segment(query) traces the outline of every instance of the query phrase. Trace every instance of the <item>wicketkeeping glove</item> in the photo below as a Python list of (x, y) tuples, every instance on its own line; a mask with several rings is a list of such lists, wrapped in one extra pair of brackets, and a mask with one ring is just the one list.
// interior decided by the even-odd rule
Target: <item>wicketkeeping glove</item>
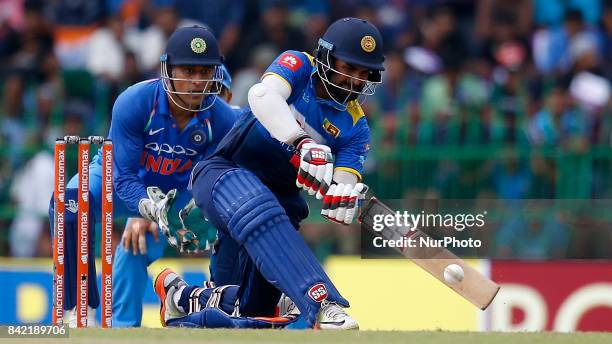
[(200, 251), (204, 251), (209, 250), (217, 239), (217, 229), (212, 226), (205, 218), (198, 207), (196, 205), (194, 199), (191, 199), (189, 203), (179, 211), (178, 215), (182, 228), (187, 230), (195, 234), (198, 240), (198, 247), (185, 247), (184, 250), (187, 253), (196, 253)]
[(157, 222), (160, 230), (166, 237), (170, 245), (174, 246), (182, 253), (196, 253), (210, 248), (210, 244), (216, 240), (216, 229), (208, 224), (200, 214), (193, 199), (182, 209), (179, 209), (173, 205), (177, 197), (177, 191), (174, 189), (165, 194), (158, 187), (147, 187), (147, 193), (150, 199), (146, 200), (141, 200), (139, 207), (142, 215), (142, 208), (146, 207), (147, 211), (154, 216), (153, 221)]
[(323, 200), (323, 205), (321, 213), (323, 217), (331, 221), (347, 225), (351, 224), (356, 215), (358, 215), (361, 204), (365, 198), (368, 188), (366, 184), (358, 183), (354, 185), (350, 184), (334, 184), (330, 187)]
[(160, 217), (166, 215), (162, 214), (164, 208), (167, 213), (168, 202), (173, 201), (176, 196), (177, 189), (170, 190), (166, 195), (157, 187), (152, 186), (147, 188), (147, 199), (141, 199), (138, 206), (140, 214), (145, 218), (152, 221), (157, 222)]
[(318, 144), (308, 137), (304, 137), (296, 146), (296, 150), (299, 154), (299, 163), (296, 183), (297, 187), (308, 191), (309, 195), (316, 195), (316, 199), (322, 199), (331, 185), (333, 170), (334, 158), (330, 148), (325, 145)]

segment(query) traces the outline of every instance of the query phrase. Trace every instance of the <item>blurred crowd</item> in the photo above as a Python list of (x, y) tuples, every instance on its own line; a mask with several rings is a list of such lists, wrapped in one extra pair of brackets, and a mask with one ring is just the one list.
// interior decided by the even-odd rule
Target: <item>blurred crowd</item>
[[(49, 254), (47, 207), (53, 184), (53, 140), (61, 135), (105, 135), (110, 121), (110, 110), (116, 96), (130, 84), (160, 75), (158, 62), (167, 37), (180, 25), (205, 24), (215, 31), (232, 77), (233, 105), (246, 106), (246, 92), (279, 53), (288, 49), (312, 52), (327, 26), (336, 19), (350, 15), (367, 19), (377, 25), (383, 34), (387, 61), (382, 85), (364, 105), (372, 130), (373, 138), (367, 178), (382, 197), (487, 197), (507, 199), (524, 198), (610, 198), (612, 174), (612, 107), (610, 84), (612, 77), (612, 0), (603, 0), (223, 0), (0, 0), (0, 251), (0, 255), (31, 256)], [(460, 150), (470, 158), (459, 162), (446, 160)], [(311, 233), (306, 236), (326, 247), (324, 236)]]

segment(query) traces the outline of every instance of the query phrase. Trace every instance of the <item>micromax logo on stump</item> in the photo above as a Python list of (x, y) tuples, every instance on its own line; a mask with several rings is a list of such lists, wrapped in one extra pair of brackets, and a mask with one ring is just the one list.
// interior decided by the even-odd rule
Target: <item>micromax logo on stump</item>
[(327, 299), (328, 295), (328, 293), (326, 287), (323, 283), (319, 283), (314, 285), (308, 290), (308, 296), (317, 302), (321, 302), (326, 299)]

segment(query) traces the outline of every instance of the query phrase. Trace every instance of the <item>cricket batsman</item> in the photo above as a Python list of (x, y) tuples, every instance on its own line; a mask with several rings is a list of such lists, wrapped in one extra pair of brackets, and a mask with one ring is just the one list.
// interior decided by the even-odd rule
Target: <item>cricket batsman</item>
[(319, 41), (314, 57), (299, 51), (286, 51), (276, 59), (248, 94), (250, 110), (242, 113), (233, 128), (221, 142), (215, 153), (194, 166), (191, 179), (192, 194), (199, 209), (219, 232), (211, 265), (211, 280), (219, 287), (204, 289), (186, 285), (178, 275), (167, 269), (156, 277), (155, 289), (160, 299), (162, 324), (169, 326), (214, 327), (219, 324), (226, 324), (230, 327), (258, 327), (250, 320), (273, 316), (282, 292), (293, 301), (308, 327), (318, 326), (322, 329), (357, 329), (359, 324), (343, 310), (350, 305), (340, 294), (298, 232), (300, 221), (308, 216), (307, 202), (299, 195), (302, 189), (323, 202), (322, 215), (329, 220), (349, 225), (355, 219), (360, 198), (364, 198), (367, 187), (361, 182), (363, 167), (369, 148), (370, 134), (366, 119), (358, 101), (373, 94), (383, 71), (382, 39), (378, 29), (367, 21), (355, 18), (344, 18), (333, 23)]
[[(165, 52), (161, 57), (161, 78), (136, 83), (118, 96), (113, 108), (109, 138), (114, 142), (114, 214), (118, 217), (130, 217), (122, 239), (122, 245), (118, 246), (114, 263), (113, 298), (113, 326), (140, 326), (145, 283), (147, 279), (147, 266), (161, 256), (166, 245), (166, 240), (158, 240), (158, 227), (154, 222), (159, 218), (160, 198), (147, 186), (156, 186), (159, 193), (179, 189), (176, 204), (187, 204), (192, 195), (186, 191), (192, 167), (199, 161), (213, 153), (221, 139), (228, 133), (235, 120), (235, 112), (224, 101), (217, 99), (222, 90), (222, 57), (215, 37), (208, 29), (198, 26), (178, 28), (169, 38)], [(64, 301), (65, 323), (76, 326), (76, 277), (77, 195), (78, 179), (75, 175), (67, 185), (66, 200), (66, 258), (65, 275), (67, 288)], [(90, 234), (89, 267), (89, 301), (88, 324), (94, 324), (95, 308), (99, 307), (94, 259), (94, 235)], [(91, 212), (100, 207), (101, 159), (100, 153), (90, 163), (90, 186)], [(53, 201), (49, 213), (53, 222)], [(89, 224), (90, 232), (95, 230), (94, 222)], [(177, 240), (167, 240), (181, 246)]]

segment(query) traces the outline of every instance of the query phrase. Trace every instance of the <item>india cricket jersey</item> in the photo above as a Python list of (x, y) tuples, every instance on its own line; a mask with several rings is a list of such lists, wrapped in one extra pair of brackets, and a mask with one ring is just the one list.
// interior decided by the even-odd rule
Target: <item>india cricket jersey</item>
[[(335, 169), (345, 170), (355, 174), (361, 179), (364, 164), (369, 148), (370, 134), (368, 125), (362, 109), (356, 101), (350, 102), (345, 111), (334, 107), (335, 103), (328, 100), (317, 98), (313, 76), (317, 72), (312, 57), (303, 52), (287, 51), (279, 56), (265, 72), (264, 77), (271, 74), (284, 80), (291, 86), (291, 94), (287, 101), (297, 122), (316, 142), (330, 147), (335, 157)], [(243, 112), (236, 125), (220, 144), (219, 153), (254, 173), (267, 185), (277, 192), (284, 190), (295, 190), (296, 168), (290, 163), (295, 147), (282, 143), (272, 137), (247, 107)]]
[(209, 109), (196, 113), (184, 129), (180, 130), (175, 119), (170, 113), (167, 96), (160, 79), (152, 79), (135, 84), (124, 91), (117, 99), (113, 108), (111, 126), (109, 136), (114, 142), (114, 176), (115, 192), (130, 211), (137, 213), (139, 200), (147, 197), (146, 186), (158, 186), (164, 193), (174, 188), (186, 189), (192, 167), (200, 160), (214, 152), (221, 139), (231, 128), (235, 120), (235, 111), (219, 97)]

